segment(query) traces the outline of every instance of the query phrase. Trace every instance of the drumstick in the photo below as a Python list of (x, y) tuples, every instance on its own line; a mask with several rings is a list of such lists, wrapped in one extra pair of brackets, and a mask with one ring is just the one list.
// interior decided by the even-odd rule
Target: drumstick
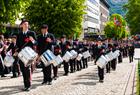
[[(20, 48), (24, 48), (29, 42), (27, 42)], [(16, 51), (20, 49), (18, 47), (15, 51)]]

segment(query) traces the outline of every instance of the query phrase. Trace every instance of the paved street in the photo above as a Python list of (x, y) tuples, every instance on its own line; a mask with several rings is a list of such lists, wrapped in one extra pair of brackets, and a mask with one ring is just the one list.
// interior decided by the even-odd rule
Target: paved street
[(64, 73), (62, 68), (60, 69), (59, 70), (59, 76), (60, 76), (57, 80), (53, 81), (53, 84), (51, 85), (41, 85), (42, 79), (42, 72), (39, 71), (41, 70), (36, 70), (34, 74), (33, 73), (33, 78), (31, 91), (27, 92), (24, 92), (21, 90), (23, 86), (22, 77), (11, 79), (10, 76), (5, 78), (0, 78), (0, 95), (131, 95), (133, 91), (134, 92), (135, 92), (135, 88), (134, 90), (132, 89), (135, 83), (133, 82), (135, 75), (135, 68), (137, 61), (134, 61), (134, 63), (129, 63), (128, 59), (126, 57), (123, 62), (123, 63), (117, 65), (117, 70), (115, 71), (111, 71), (111, 73), (109, 74), (105, 74), (105, 78), (104, 83), (99, 83), (98, 81), (97, 70), (97, 66), (92, 63), (94, 62), (90, 62), (89, 65), (89, 67), (80, 71), (78, 71), (75, 73), (69, 74), (69, 76), (62, 76), (63, 74)]

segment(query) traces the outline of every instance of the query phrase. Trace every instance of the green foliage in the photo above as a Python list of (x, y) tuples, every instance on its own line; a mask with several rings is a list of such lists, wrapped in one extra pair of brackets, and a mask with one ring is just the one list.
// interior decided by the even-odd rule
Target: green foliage
[(28, 3), (26, 2), (30, 0), (0, 0), (0, 24), (7, 23), (15, 24), (14, 23), (15, 21), (18, 17), (19, 13), (20, 12), (22, 7), (23, 7), (23, 4)]
[[(2, 26), (4, 24), (10, 23), (11, 24), (15, 24), (16, 19), (19, 18), (19, 13), (23, 11), (22, 10), (25, 8), (25, 4), (28, 5), (30, 0), (0, 0), (0, 26)], [(0, 27), (1, 32), (0, 30), (1, 33), (2, 31), (5, 32), (5, 29), (2, 27)]]
[(140, 24), (140, 0), (129, 0), (128, 5), (127, 3), (124, 7), (128, 10), (126, 15), (126, 19), (128, 23), (129, 27), (131, 31), (131, 34), (140, 34), (140, 26), (139, 28)]
[(115, 29), (114, 22), (112, 21), (108, 22), (107, 21), (105, 28), (104, 27), (105, 35), (109, 38), (113, 38), (111, 37), (115, 36)]
[(81, 24), (83, 19), (84, 9), (85, 8), (84, 4), (85, 0), (33, 0), (30, 5), (26, 10), (24, 14), (25, 14), (25, 16), (30, 22), (31, 28), (32, 28), (37, 31), (39, 31), (40, 26), (43, 24), (48, 24), (50, 32), (55, 34), (56, 37), (58, 37), (62, 35), (63, 34), (67, 35), (69, 37), (73, 37), (76, 32), (76, 36), (80, 34), (82, 28), (82, 24)]
[[(126, 24), (127, 26), (126, 22), (122, 16), (118, 14), (114, 14), (110, 17), (110, 21), (107, 22), (105, 28), (104, 29), (106, 37), (111, 38), (120, 39), (124, 38), (128, 36), (128, 32), (126, 30)], [(116, 19), (119, 23), (118, 26), (115, 22)]]
[(6, 27), (2, 26), (0, 26), (0, 34), (3, 33), (7, 32), (6, 31)]

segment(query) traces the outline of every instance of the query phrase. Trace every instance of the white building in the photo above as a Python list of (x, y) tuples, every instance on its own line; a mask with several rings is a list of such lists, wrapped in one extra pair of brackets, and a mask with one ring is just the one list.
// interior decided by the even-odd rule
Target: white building
[(88, 33), (92, 33), (90, 32), (95, 33), (100, 31), (100, 5), (99, 0), (88, 0), (85, 2), (86, 6), (86, 14), (84, 15), (83, 30), (85, 34)]
[(108, 20), (109, 16), (109, 12), (110, 14), (109, 9), (110, 7), (107, 1), (108, 0), (100, 0), (100, 31), (103, 32), (104, 30), (105, 25)]

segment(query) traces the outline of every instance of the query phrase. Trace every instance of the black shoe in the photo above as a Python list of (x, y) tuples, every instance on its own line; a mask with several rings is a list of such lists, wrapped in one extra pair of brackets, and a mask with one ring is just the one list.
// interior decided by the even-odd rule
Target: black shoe
[(105, 72), (108, 73), (110, 73), (110, 71)]
[(67, 76), (69, 75), (65, 73), (64, 75), (63, 73), (63, 76)]
[(48, 85), (52, 85), (52, 82), (48, 82)]
[(105, 82), (103, 80), (99, 80), (100, 84), (101, 83)]
[(30, 87), (28, 88), (24, 88), (23, 91), (30, 91)]
[(0, 77), (8, 77), (4, 75), (3, 75)]
[(56, 80), (57, 80), (58, 76), (54, 76), (53, 79)]
[(52, 78), (55, 80), (57, 80), (57, 77), (54, 77), (56, 78)]
[(72, 70), (70, 73), (74, 73)]
[(16, 78), (18, 76), (13, 76), (10, 78)]
[(41, 83), (42, 85), (47, 84), (47, 82), (43, 82)]

